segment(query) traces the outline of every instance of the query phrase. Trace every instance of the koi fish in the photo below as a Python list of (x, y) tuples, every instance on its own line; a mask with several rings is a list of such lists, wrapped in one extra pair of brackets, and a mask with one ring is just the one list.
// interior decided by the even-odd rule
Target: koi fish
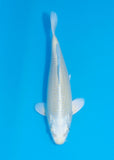
[(76, 113), (83, 107), (84, 103), (84, 99), (82, 98), (78, 98), (72, 101), (72, 97), (71, 90), (70, 81), (68, 73), (66, 66), (61, 50), (59, 43), (55, 35), (55, 31), (57, 23), (57, 17), (56, 13), (52, 12), (51, 11), (50, 21), (51, 19), (52, 39), (52, 48), (51, 61), (49, 75), (48, 81), (47, 98), (47, 102), (45, 103), (39, 103), (35, 105), (35, 107), (36, 111), (42, 115), (46, 115), (49, 126), (50, 131), (53, 139), (56, 144), (63, 144), (65, 141), (69, 132), (69, 130), (71, 123), (72, 119), (72, 115)]

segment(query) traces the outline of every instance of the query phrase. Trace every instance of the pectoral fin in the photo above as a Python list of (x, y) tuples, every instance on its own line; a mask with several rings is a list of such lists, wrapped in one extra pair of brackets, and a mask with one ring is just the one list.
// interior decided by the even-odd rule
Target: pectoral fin
[(40, 114), (44, 116), (45, 116), (45, 103), (37, 103), (35, 106), (35, 110)]
[(72, 101), (72, 114), (74, 114), (78, 112), (84, 105), (85, 102), (83, 98), (78, 98)]

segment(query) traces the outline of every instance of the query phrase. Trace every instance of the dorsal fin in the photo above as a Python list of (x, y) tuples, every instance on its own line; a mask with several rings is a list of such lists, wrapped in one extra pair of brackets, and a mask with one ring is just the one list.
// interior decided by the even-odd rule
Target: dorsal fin
[(57, 70), (58, 80), (60, 84), (60, 58), (61, 52), (59, 44), (57, 42), (56, 48), (57, 60)]

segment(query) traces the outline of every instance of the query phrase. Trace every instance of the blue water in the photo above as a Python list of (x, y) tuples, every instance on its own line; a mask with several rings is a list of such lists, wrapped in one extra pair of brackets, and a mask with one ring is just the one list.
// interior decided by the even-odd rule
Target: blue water
[[(40, 0), (16, 0), (0, 0), (0, 160), (43, 160), (47, 159), (54, 160), (62, 159), (89, 160), (114, 160), (114, 1), (109, 0), (77, 1), (56, 0), (52, 1)], [(38, 102), (45, 101), (46, 95), (46, 87), (48, 68), (50, 60), (51, 44), (51, 36), (49, 19), (49, 15), (52, 10), (56, 12), (58, 16), (58, 24), (56, 30), (56, 34), (59, 41), (69, 74), (71, 74), (71, 86), (73, 99), (77, 97), (81, 97), (85, 98), (85, 105), (83, 109), (75, 115), (73, 117), (71, 128), (66, 142), (64, 145), (58, 146), (54, 144), (50, 137), (46, 123), (45, 118), (36, 113), (33, 106)]]

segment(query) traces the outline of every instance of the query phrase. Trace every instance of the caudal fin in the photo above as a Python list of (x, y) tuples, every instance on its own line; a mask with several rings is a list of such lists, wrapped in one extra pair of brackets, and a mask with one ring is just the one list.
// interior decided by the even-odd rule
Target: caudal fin
[(50, 21), (51, 19), (51, 25), (52, 33), (54, 36), (55, 32), (55, 31), (57, 23), (57, 16), (55, 12), (51, 12)]

